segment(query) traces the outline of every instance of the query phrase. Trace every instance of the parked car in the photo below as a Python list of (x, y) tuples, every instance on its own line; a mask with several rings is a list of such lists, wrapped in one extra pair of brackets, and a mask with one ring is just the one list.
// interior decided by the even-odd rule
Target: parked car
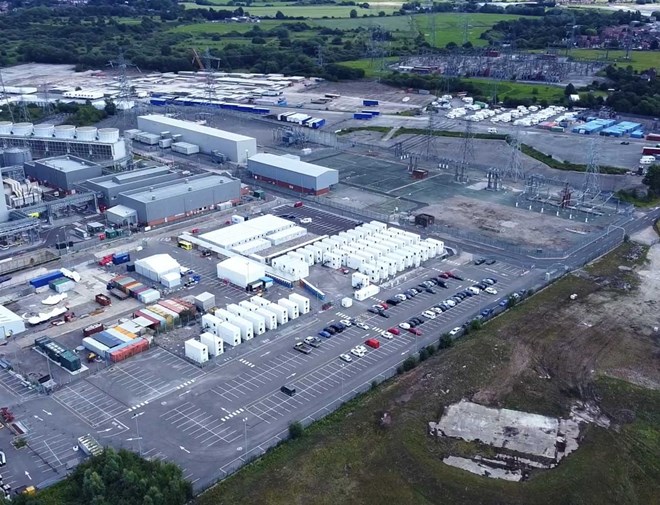
[(347, 327), (353, 326), (350, 320), (346, 319), (343, 319), (339, 322), (342, 324)]
[(339, 358), (343, 361), (349, 363), (353, 361), (352, 357), (348, 354), (340, 354)]
[(442, 314), (445, 311), (441, 308), (436, 306), (434, 307), (433, 307), (429, 310), (432, 310), (438, 315)]
[(491, 278), (486, 278), (481, 281), (481, 282), (490, 286), (494, 285), (497, 281), (495, 279)]
[(378, 310), (373, 307), (371, 307), (367, 309), (367, 311), (373, 314), (378, 314), (382, 311), (380, 310)]
[(496, 260), (491, 258), (491, 259), (486, 260), (485, 263), (485, 264), (490, 266), (491, 265), (495, 264), (496, 262)]
[(415, 323), (419, 325), (424, 323), (426, 321), (423, 318), (419, 317), (414, 317), (410, 319), (415, 322)]
[(318, 337), (311, 336), (309, 336), (304, 339), (304, 343), (312, 347), (319, 348), (322, 342)]
[(378, 312), (378, 315), (384, 318), (388, 318), (391, 316), (385, 312), (385, 311), (380, 310), (382, 311)]
[(380, 346), (380, 342), (375, 338), (370, 338), (365, 341), (365, 345), (366, 345), (374, 349), (378, 349)]
[(451, 336), (455, 336), (459, 334), (461, 332), (462, 328), (460, 327), (456, 327), (450, 331), (449, 334)]
[(405, 322), (402, 322), (401, 324), (400, 322), (398, 326), (403, 329), (406, 330), (410, 329), (410, 324)]
[(438, 286), (448, 289), (447, 283), (443, 281), (439, 279), (438, 279)]
[(386, 331), (394, 335), (400, 335), (400, 330), (397, 328), (394, 327), (390, 328)]
[(499, 306), (504, 307), (508, 304), (508, 299), (504, 299), (499, 302)]
[(312, 350), (312, 348), (304, 343), (305, 342), (299, 342), (294, 345), (294, 349), (302, 353), (306, 354), (310, 354)]
[(462, 281), (464, 279), (460, 275), (454, 272), (449, 271), (445, 273), (450, 277), (456, 280)]
[(385, 301), (390, 305), (395, 306), (402, 302), (401, 301), (401, 300), (394, 298), (389, 298)]
[(484, 258), (479, 258), (475, 260), (474, 259), (474, 264), (478, 266), (481, 265), (486, 262), (486, 259)]
[(408, 331), (413, 334), (417, 336), (423, 335), (420, 329), (416, 328), (410, 328)]
[(483, 310), (482, 310), (480, 314), (485, 318), (489, 317), (492, 314), (493, 310), (494, 309), (487, 308)]
[(436, 294), (436, 292), (433, 288), (429, 287), (428, 287), (424, 290), (428, 293), (432, 294)]
[(467, 288), (467, 290), (475, 295), (477, 295), (481, 292), (479, 288), (476, 286), (471, 286)]
[(389, 306), (384, 302), (379, 302), (381, 303), (377, 304), (385, 310), (389, 309)]
[(401, 301), (402, 302), (406, 300), (407, 300), (407, 298), (405, 294), (398, 294), (393, 297)]
[(330, 338), (332, 335), (328, 332), (324, 330), (322, 331), (318, 332), (319, 336), (326, 338)]
[(331, 335), (333, 335), (337, 333), (337, 330), (334, 328), (330, 326), (326, 326), (328, 327), (323, 328), (323, 331)]
[(439, 274), (439, 277), (443, 279), (449, 279), (450, 277), (450, 275), (446, 272)]
[(435, 319), (436, 317), (436, 313), (431, 310), (427, 310), (423, 312), (422, 315), (430, 319)]
[(489, 286), (490, 287), (486, 287), (484, 291), (489, 294), (493, 295), (497, 295), (497, 290)]
[(361, 322), (356, 322), (355, 325), (359, 328), (365, 330), (369, 330), (369, 326)]
[(387, 331), (385, 331), (381, 333), (382, 338), (388, 339), (389, 340), (393, 339), (393, 334), (392, 334)]
[(452, 307), (456, 306), (456, 301), (455, 301), (451, 299), (448, 299), (443, 302), (450, 307)]

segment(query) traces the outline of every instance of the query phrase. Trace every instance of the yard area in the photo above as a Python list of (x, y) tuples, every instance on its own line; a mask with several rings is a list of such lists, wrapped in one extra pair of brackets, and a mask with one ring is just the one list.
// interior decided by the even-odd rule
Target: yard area
[(656, 68), (659, 66), (660, 56), (657, 51), (632, 51), (630, 60), (625, 60), (625, 51), (610, 50), (607, 54), (607, 59), (605, 58), (606, 54), (606, 50), (577, 49), (573, 49), (570, 54), (575, 58), (590, 59), (602, 61), (606, 61), (614, 65), (625, 68), (629, 65), (633, 67), (634, 70), (641, 71), (651, 68)]
[[(646, 247), (626, 243), (616, 251), (586, 269), (561, 280), (418, 366), (350, 403), (332, 415), (308, 428), (300, 439), (284, 444), (197, 499), (197, 505), (248, 503), (289, 504), (369, 504), (394, 503), (398, 505), (535, 504), (651, 505), (660, 503), (660, 369), (658, 362), (655, 304), (660, 297), (660, 247), (654, 246), (646, 258)], [(426, 435), (426, 422), (440, 417), (445, 407), (464, 398), (489, 406), (517, 409), (552, 416), (565, 416), (576, 399), (593, 402), (613, 421), (610, 429), (585, 424), (579, 449), (551, 470), (534, 471), (528, 481), (518, 483), (488, 479), (445, 465), (441, 460), (458, 445), (439, 442)], [(477, 446), (460, 441), (460, 451), (475, 454)], [(380, 422), (385, 411), (392, 422)]]

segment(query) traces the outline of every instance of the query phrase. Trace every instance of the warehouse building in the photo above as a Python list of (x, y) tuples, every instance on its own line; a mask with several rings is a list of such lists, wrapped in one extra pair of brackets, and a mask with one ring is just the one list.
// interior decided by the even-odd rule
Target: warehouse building
[(9, 337), (13, 335), (16, 335), (25, 331), (25, 324), (22, 317), (1, 305), (0, 306), (0, 343), (4, 341)]
[(39, 181), (40, 184), (68, 192), (75, 189), (75, 185), (79, 184), (88, 179), (98, 177), (102, 175), (102, 167), (95, 163), (73, 156), (67, 155), (41, 159), (36, 161), (28, 161), (23, 164), (26, 177)]
[(213, 174), (203, 174), (189, 177), (176, 183), (165, 183), (144, 189), (137, 189), (120, 193), (117, 200), (119, 204), (135, 210), (139, 224), (151, 226), (173, 221), (214, 209), (219, 205), (226, 202), (237, 201), (240, 197), (241, 184), (239, 180), (225, 176)]
[(100, 202), (103, 206), (109, 207), (115, 205), (118, 199), (119, 194), (123, 192), (142, 188), (146, 188), (160, 184), (173, 181), (184, 178), (186, 175), (181, 171), (177, 171), (167, 166), (159, 166), (150, 168), (125, 172), (97, 177), (91, 179), (84, 183), (84, 186), (101, 195)]
[(329, 192), (331, 186), (338, 184), (338, 170), (304, 162), (297, 157), (288, 155), (282, 156), (264, 153), (260, 153), (248, 158), (248, 172), (256, 179), (287, 188), (296, 192), (317, 195), (321, 195)]
[(172, 135), (181, 135), (180, 141), (198, 145), (201, 153), (208, 154), (217, 151), (227, 156), (228, 160), (239, 163), (245, 163), (247, 159), (257, 153), (257, 144), (255, 138), (245, 136), (202, 125), (189, 121), (181, 120), (159, 115), (138, 116), (138, 128), (144, 132), (155, 134), (160, 134), (167, 131)]

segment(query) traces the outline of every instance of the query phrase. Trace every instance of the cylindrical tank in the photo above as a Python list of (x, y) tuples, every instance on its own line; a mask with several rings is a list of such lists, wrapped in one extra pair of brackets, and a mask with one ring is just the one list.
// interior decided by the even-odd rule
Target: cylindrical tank
[(119, 141), (119, 129), (115, 128), (102, 128), (98, 130), (98, 141), (103, 142), (113, 143)]
[(76, 136), (77, 140), (88, 141), (95, 141), (97, 133), (97, 128), (95, 127), (85, 126), (87, 127), (78, 127), (76, 130)]
[(45, 123), (47, 124), (40, 124), (34, 126), (34, 136), (36, 137), (45, 138), (52, 137), (54, 133), (54, 125)]
[(33, 124), (25, 122), (26, 123), (14, 123), (12, 130), (12, 134), (15, 136), (28, 136), (32, 135), (33, 131)]
[(32, 159), (31, 151), (27, 148), (12, 147), (5, 149), (3, 156), (4, 162), (4, 166), (10, 166), (21, 165), (25, 162), (33, 160)]
[(9, 121), (0, 121), (0, 134), (6, 135), (11, 134), (12, 126), (13, 128), (13, 123)]
[(75, 126), (71, 125), (59, 125), (54, 127), (54, 132), (55, 138), (64, 139), (73, 139), (75, 135), (76, 130)]

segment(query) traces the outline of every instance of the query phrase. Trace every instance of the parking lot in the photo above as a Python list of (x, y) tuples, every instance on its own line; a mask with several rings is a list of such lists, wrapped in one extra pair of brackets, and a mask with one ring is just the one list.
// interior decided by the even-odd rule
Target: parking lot
[(338, 233), (355, 227), (359, 223), (352, 219), (340, 216), (330, 212), (308, 206), (296, 207), (289, 205), (284, 205), (273, 209), (272, 213), (279, 216), (293, 216), (298, 221), (302, 218), (309, 218), (313, 220), (309, 223), (302, 224), (310, 233), (317, 235), (334, 235)]

